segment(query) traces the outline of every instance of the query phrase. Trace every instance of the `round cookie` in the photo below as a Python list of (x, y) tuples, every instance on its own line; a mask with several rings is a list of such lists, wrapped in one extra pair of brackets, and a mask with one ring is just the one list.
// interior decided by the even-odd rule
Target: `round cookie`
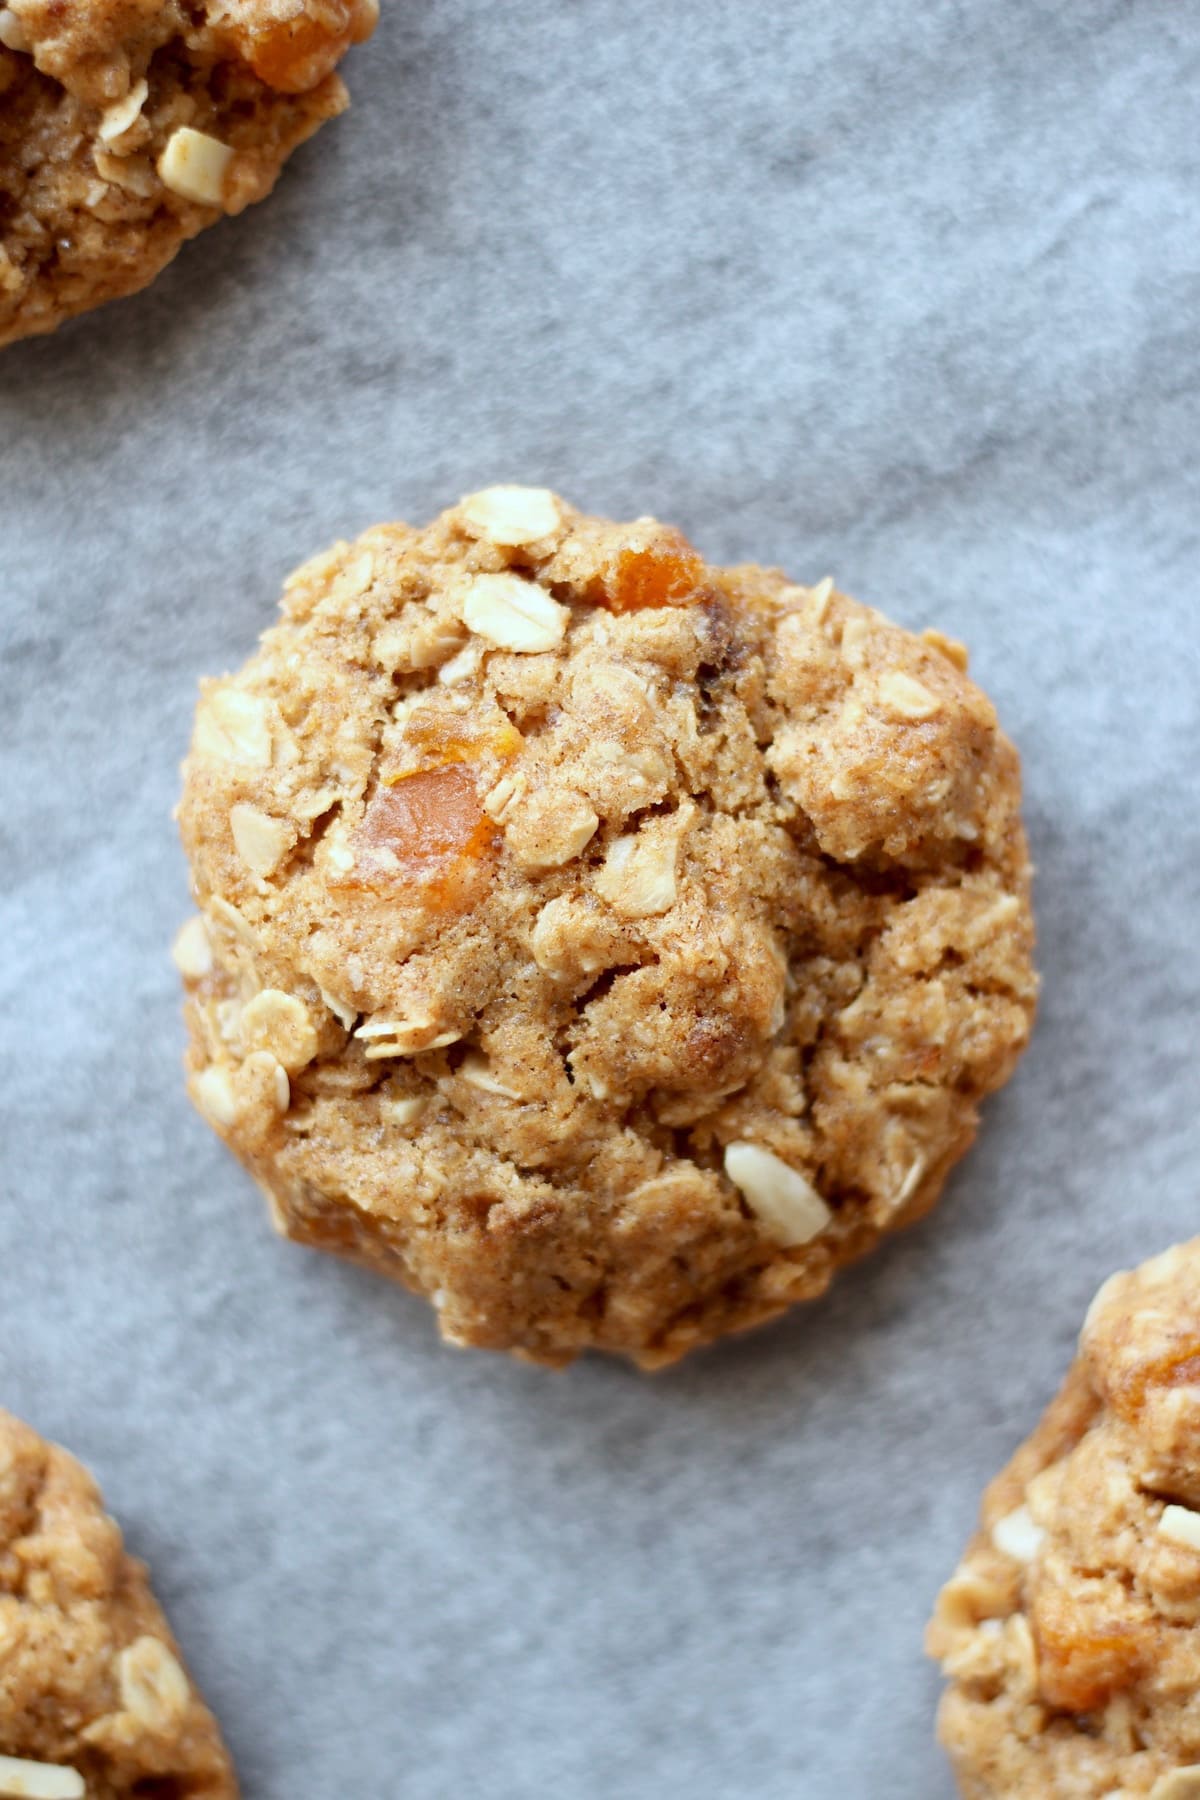
[(927, 1643), (951, 1682), (940, 1708), (940, 1734), (969, 1800), (1194, 1800), (1200, 1795), (1200, 1242), (1198, 1238), (1106, 1283), (1089, 1310), (1075, 1363), (1036, 1431), (986, 1491), (980, 1531), (939, 1598)]
[(117, 1524), (106, 1514), (93, 1479), (76, 1460), (7, 1413), (0, 1410), (0, 1793), (46, 1800), (135, 1800), (135, 1796), (169, 1795), (178, 1800), (236, 1800), (238, 1785), (214, 1720), (189, 1678), (141, 1563), (126, 1554)]
[(626, 1353), (651, 1367), (822, 1292), (837, 1267), (928, 1207), (975, 1133), (979, 1098), (1005, 1080), (1029, 1034), (1035, 999), (1027, 851), (1018, 815), (1019, 763), (957, 647), (934, 632), (918, 639), (822, 583), (811, 590), (759, 568), (711, 568), (677, 532), (648, 518), (622, 525), (580, 515), (544, 489), (497, 488), (472, 496), (422, 530), (385, 524), (307, 564), (286, 583), (282, 617), (240, 675), (204, 685), (179, 813), (199, 908), (176, 950), (186, 980), (192, 1097), (264, 1187), (281, 1232), (369, 1263), (429, 1296), (445, 1338), (560, 1364), (588, 1346)]
[(0, 8), (0, 346), (27, 335), (47, 332), (79, 312), (146, 286), (187, 240), (225, 213), (235, 213), (269, 193), (289, 152), (348, 103), (334, 69), (348, 45), (369, 35), (378, 13), (377, 0), (210, 0), (187, 6), (180, 0), (89, 0), (87, 5), (63, 5), (60, 0), (7, 0)]

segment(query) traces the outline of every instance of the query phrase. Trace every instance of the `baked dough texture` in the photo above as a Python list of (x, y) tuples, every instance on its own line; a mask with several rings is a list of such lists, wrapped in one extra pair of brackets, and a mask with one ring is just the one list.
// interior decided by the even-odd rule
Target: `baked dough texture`
[(290, 151), (348, 103), (335, 66), (350, 43), (368, 36), (377, 16), (377, 0), (83, 0), (7, 0), (0, 7), (0, 344), (55, 329), (64, 319), (147, 285), (187, 239), (226, 213), (236, 213), (268, 193)]
[(940, 1733), (969, 1800), (1196, 1800), (1200, 1795), (1200, 1238), (1108, 1281), (1089, 1310), (1076, 1361), (1038, 1428), (985, 1493), (980, 1531), (939, 1599), (927, 1644), (951, 1681), (940, 1712)]
[(125, 1552), (119, 1528), (106, 1513), (93, 1479), (75, 1459), (6, 1412), (0, 1411), (0, 1794), (33, 1796), (38, 1800), (125, 1800), (139, 1795), (164, 1800), (234, 1800), (239, 1788), (213, 1718), (184, 1669), (176, 1642), (149, 1587), (145, 1567)]
[(472, 496), (422, 530), (385, 524), (305, 565), (286, 584), (281, 618), (241, 674), (203, 686), (179, 816), (201, 916), (181, 934), (193, 1099), (264, 1187), (281, 1232), (370, 1263), (430, 1297), (445, 1338), (560, 1364), (589, 1346), (627, 1353), (649, 1368), (822, 1292), (836, 1268), (929, 1207), (976, 1130), (978, 1100), (1006, 1079), (1030, 1031), (1036, 985), (1017, 757), (949, 639), (911, 636), (823, 583), (808, 589), (758, 567), (710, 568), (679, 533), (648, 518), (622, 525), (580, 515), (544, 489), (497, 488)]

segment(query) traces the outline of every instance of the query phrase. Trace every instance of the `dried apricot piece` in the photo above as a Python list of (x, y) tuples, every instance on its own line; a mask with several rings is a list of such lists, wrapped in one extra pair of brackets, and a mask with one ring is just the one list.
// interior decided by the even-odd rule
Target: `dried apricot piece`
[(1103, 1707), (1110, 1695), (1132, 1685), (1154, 1655), (1155, 1637), (1152, 1626), (1121, 1617), (1098, 1606), (1083, 1606), (1056, 1588), (1043, 1589), (1034, 1604), (1031, 1621), (1037, 1652), (1038, 1685), (1046, 1703), (1074, 1713), (1087, 1713)]
[(470, 766), (457, 761), (407, 774), (377, 788), (351, 841), (355, 867), (344, 879), (346, 884), (379, 888), (397, 887), (418, 889), (422, 902), (442, 911), (471, 903), (482, 863), (497, 830), (483, 812)]
[[(508, 762), (521, 750), (524, 741), (519, 731), (503, 716), (479, 730), (466, 729), (462, 715), (446, 715), (431, 708), (423, 709), (409, 717), (405, 728), (403, 749), (406, 756), (412, 754), (425, 772), (452, 765), (481, 762), (490, 756)], [(404, 773), (383, 777), (388, 786), (409, 778)]]
[(590, 597), (618, 612), (685, 603), (702, 583), (704, 561), (680, 532), (666, 527), (655, 537), (644, 543), (627, 545), (618, 552), (613, 563), (593, 584)]
[(1174, 1389), (1187, 1386), (1200, 1386), (1200, 1343), (1191, 1337), (1183, 1339), (1166, 1352), (1136, 1364), (1127, 1372), (1122, 1370), (1114, 1381), (1110, 1379), (1113, 1405), (1125, 1418), (1134, 1417), (1141, 1409), (1152, 1389)]
[(320, 19), (303, 10), (289, 19), (274, 19), (249, 25), (237, 24), (230, 31), (238, 51), (260, 80), (277, 92), (298, 93), (310, 90), (331, 72), (350, 43), (360, 41), (368, 35), (374, 23), (375, 9), (358, 0), (325, 0)]

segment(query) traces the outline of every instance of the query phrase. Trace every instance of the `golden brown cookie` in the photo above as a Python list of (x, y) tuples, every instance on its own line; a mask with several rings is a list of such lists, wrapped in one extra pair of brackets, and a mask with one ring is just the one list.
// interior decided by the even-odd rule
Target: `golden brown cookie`
[(648, 518), (624, 526), (580, 515), (544, 489), (492, 488), (419, 529), (385, 524), (307, 564), (286, 584), (281, 621), (240, 675), (204, 686), (179, 815), (201, 914), (182, 934), (193, 1099), (264, 1187), (281, 1232), (369, 1263), (429, 1296), (446, 1338), (558, 1363), (593, 1345), (657, 1365), (823, 1291), (836, 1268), (927, 1208), (976, 1131), (978, 1100), (1007, 1077), (1029, 1033), (1036, 989), (1017, 759), (955, 643), (906, 633), (823, 583), (810, 590), (760, 568), (711, 568), (678, 533)]
[(126, 1553), (118, 1527), (106, 1513), (94, 1481), (78, 1461), (7, 1413), (0, 1411), (0, 1795), (45, 1800), (120, 1800), (154, 1796), (175, 1800), (233, 1800), (239, 1789), (214, 1720), (182, 1665), (177, 1645), (149, 1586), (145, 1567)]
[(0, 344), (50, 330), (79, 312), (146, 286), (186, 240), (226, 213), (235, 213), (269, 193), (289, 152), (348, 103), (335, 67), (349, 44), (367, 37), (377, 17), (377, 0), (141, 0), (7, 0), (0, 8)]
[(927, 1643), (952, 1683), (941, 1705), (940, 1732), (969, 1800), (1196, 1800), (1200, 1793), (1200, 1243), (1198, 1238), (1106, 1283), (1089, 1310), (1075, 1364), (1036, 1431), (986, 1492), (980, 1530), (940, 1597)]

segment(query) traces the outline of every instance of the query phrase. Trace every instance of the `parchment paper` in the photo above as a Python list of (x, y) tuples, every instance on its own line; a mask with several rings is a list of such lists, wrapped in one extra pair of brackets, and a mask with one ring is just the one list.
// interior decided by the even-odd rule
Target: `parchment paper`
[[(269, 203), (199, 239), (147, 293), (0, 356), (0, 610), (2, 614), (0, 1399), (87, 1459), (153, 1576), (256, 1800), (663, 1800), (947, 1800), (953, 1786), (931, 1735), (938, 1680), (920, 1653), (924, 1618), (972, 1525), (978, 1493), (1058, 1383), (1090, 1293), (1104, 1276), (1198, 1229), (1198, 626), (1199, 15), (1175, 0), (754, 2), (385, 0), (381, 31), (346, 67), (355, 108), (298, 154)], [(962, 635), (1025, 760), (1046, 991), (1035, 1044), (934, 1216), (786, 1322), (651, 1380), (596, 1360), (558, 1376), (439, 1347), (427, 1307), (383, 1282), (274, 1240), (257, 1193), (184, 1101), (171, 934), (189, 906), (170, 814), (198, 676), (238, 665), (271, 617), (280, 579), (308, 553), (385, 517), (421, 518), (494, 479), (546, 481), (591, 511), (677, 521), (716, 560), (756, 559), (840, 584), (907, 623)]]

